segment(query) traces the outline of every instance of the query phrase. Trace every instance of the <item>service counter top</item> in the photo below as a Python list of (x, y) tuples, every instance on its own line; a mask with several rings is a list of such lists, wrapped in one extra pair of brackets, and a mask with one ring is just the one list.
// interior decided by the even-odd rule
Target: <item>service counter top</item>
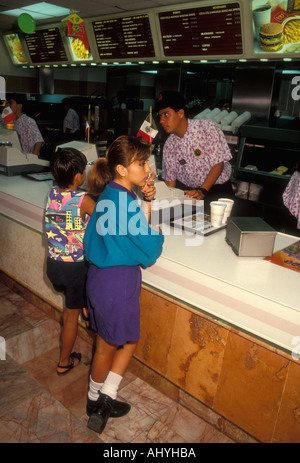
[[(171, 228), (165, 239), (163, 253), (155, 265), (142, 271), (144, 284), (183, 304), (193, 311), (201, 311), (210, 316), (232, 326), (240, 329), (288, 352), (293, 351), (295, 338), (300, 335), (300, 276), (298, 272), (283, 268), (258, 257), (237, 257), (225, 240), (226, 231), (222, 230), (205, 237), (199, 246), (187, 246), (187, 241), (194, 238), (185, 234), (175, 235)], [(46, 196), (53, 181), (38, 182), (21, 176), (7, 177), (0, 175), (0, 213), (39, 232), (43, 232), (43, 210)], [(278, 233), (275, 242), (274, 252), (300, 239), (293, 236)]]
[(0, 174), (0, 212), (38, 231), (43, 232), (43, 211), (45, 204), (46, 196), (53, 184), (53, 180), (43, 181), (37, 181), (21, 176), (8, 177)]

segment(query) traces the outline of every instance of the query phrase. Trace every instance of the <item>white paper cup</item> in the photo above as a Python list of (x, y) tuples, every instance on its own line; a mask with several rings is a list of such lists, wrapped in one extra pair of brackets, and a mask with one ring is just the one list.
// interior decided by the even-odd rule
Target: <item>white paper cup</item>
[(211, 218), (211, 222), (212, 226), (217, 227), (218, 227), (222, 226), (222, 222), (224, 214), (226, 207), (226, 202), (212, 201), (210, 204)]
[(222, 224), (226, 224), (227, 222), (227, 220), (230, 215), (231, 214), (234, 202), (234, 200), (225, 198), (219, 198), (218, 200), (219, 202), (223, 202), (227, 205), (226, 206), (223, 217)]
[(259, 43), (260, 40), (260, 29), (262, 25), (267, 24), (271, 22), (271, 5), (267, 4), (263, 5), (261, 5), (254, 9), (253, 11), (254, 31), (255, 37)]
[(271, 19), (271, 8), (272, 8), (270, 4), (263, 4), (261, 5), (256, 7), (253, 11), (253, 20), (256, 28), (258, 28), (265, 24), (270, 23)]

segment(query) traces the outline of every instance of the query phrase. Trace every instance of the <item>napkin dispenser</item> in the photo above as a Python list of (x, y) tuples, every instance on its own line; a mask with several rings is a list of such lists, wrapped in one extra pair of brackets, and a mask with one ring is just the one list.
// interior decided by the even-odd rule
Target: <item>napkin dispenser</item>
[(272, 256), (274, 247), (274, 244), (277, 232), (263, 220), (258, 217), (229, 217), (227, 223), (227, 227), (225, 241), (231, 246), (233, 250), (238, 256), (251, 257), (263, 257)]

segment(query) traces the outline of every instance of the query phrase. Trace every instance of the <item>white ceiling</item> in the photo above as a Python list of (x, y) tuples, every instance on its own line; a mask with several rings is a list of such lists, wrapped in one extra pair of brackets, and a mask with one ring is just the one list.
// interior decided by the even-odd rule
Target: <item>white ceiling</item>
[[(79, 16), (83, 18), (106, 15), (124, 12), (126, 14), (131, 11), (148, 9), (162, 7), (162, 6), (189, 3), (192, 1), (190, 0), (126, 0), (45, 0), (49, 3), (78, 11)], [(0, 0), (0, 32), (17, 29), (17, 18), (1, 14), (2, 11), (18, 8), (40, 2), (42, 0)], [(62, 17), (49, 21), (44, 20), (36, 21), (37, 26), (49, 23), (60, 21)]]

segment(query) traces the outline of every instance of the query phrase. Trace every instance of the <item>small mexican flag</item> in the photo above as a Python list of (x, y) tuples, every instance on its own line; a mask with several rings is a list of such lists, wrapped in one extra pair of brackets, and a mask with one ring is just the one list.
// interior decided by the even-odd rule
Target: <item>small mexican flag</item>
[(2, 118), (6, 124), (14, 120), (15, 118), (15, 116), (7, 102), (7, 104), (2, 112)]
[(142, 125), (141, 126), (137, 134), (137, 137), (142, 137), (142, 139), (148, 142), (152, 143), (158, 132), (155, 122), (153, 121), (151, 113), (146, 117), (146, 118)]

